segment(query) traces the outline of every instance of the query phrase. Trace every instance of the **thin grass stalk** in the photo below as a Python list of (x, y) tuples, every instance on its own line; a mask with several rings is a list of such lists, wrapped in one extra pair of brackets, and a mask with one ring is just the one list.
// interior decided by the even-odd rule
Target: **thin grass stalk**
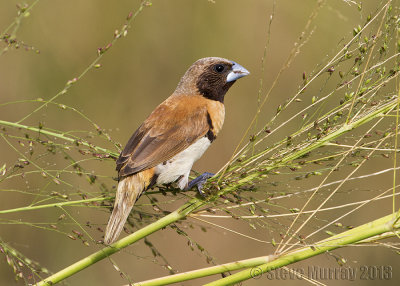
[(29, 206), (17, 208), (12, 209), (0, 210), (0, 214), (12, 213), (17, 212), (25, 211), (29, 211), (47, 208), (61, 207), (64, 206), (71, 206), (78, 205), (91, 202), (96, 202), (109, 200), (112, 198), (110, 197), (97, 197), (99, 198), (84, 199), (80, 200), (72, 201), (61, 202), (48, 204), (32, 206)]
[(43, 134), (55, 137), (66, 141), (72, 143), (74, 143), (79, 142), (77, 143), (86, 147), (91, 148), (98, 152), (101, 152), (106, 153), (113, 157), (118, 157), (119, 155), (118, 153), (101, 147), (95, 146), (87, 142), (80, 140), (67, 136), (64, 134), (50, 131), (43, 128), (35, 127), (7, 121), (1, 120), (0, 121), (0, 125), (7, 126), (19, 129), (23, 129), (41, 134)]

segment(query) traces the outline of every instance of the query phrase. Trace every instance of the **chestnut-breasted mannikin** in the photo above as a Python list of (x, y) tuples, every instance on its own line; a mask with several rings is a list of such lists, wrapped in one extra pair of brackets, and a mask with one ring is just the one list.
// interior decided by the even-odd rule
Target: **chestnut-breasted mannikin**
[(234, 62), (223, 58), (209, 57), (198, 60), (189, 68), (181, 79), (175, 91), (151, 113), (149, 117), (142, 123), (129, 140), (116, 162), (119, 180), (114, 207), (107, 226), (104, 240), (105, 244), (110, 244), (117, 239), (135, 202), (144, 191), (156, 185), (176, 182), (180, 189), (191, 188), (196, 185), (200, 193), (204, 182), (214, 174), (205, 173), (188, 183), (188, 179), (193, 163), (198, 160), (215, 139), (222, 127), (225, 115), (224, 98), (226, 93), (236, 80), (249, 74), (245, 68)]

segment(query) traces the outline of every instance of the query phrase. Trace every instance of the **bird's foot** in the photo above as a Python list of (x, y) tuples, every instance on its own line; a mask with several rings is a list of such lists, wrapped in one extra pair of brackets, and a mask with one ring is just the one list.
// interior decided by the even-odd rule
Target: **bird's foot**
[(206, 172), (189, 182), (188, 187), (188, 189), (190, 189), (197, 185), (197, 189), (199, 193), (202, 197), (205, 197), (205, 193), (202, 190), (204, 184), (207, 180), (215, 175), (215, 174), (207, 172)]

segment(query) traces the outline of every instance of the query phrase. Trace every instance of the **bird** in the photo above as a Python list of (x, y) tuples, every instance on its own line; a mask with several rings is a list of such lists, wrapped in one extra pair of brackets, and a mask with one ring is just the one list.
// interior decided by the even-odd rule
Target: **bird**
[(119, 180), (113, 209), (106, 228), (104, 239), (104, 243), (109, 245), (117, 240), (131, 211), (133, 206), (143, 192), (157, 185), (176, 183), (180, 190), (190, 189), (196, 186), (200, 194), (203, 195), (202, 186), (214, 174), (206, 172), (189, 183), (189, 174), (193, 164), (197, 161), (216, 138), (222, 127), (225, 117), (224, 96), (236, 80), (249, 74), (249, 71), (237, 63), (220, 57), (207, 57), (195, 61), (188, 69), (179, 82), (174, 92), (153, 111), (134, 133), (130, 138), (116, 162), (116, 168)]

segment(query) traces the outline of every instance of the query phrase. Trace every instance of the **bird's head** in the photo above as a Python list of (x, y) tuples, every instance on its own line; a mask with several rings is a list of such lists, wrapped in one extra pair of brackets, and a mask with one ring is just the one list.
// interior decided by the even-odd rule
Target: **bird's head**
[(249, 71), (240, 65), (232, 61), (223, 58), (215, 57), (208, 57), (197, 60), (186, 72), (180, 81), (177, 88), (174, 93), (177, 94), (186, 94), (188, 95), (199, 94), (209, 99), (223, 102), (226, 93), (236, 80), (249, 74)]

